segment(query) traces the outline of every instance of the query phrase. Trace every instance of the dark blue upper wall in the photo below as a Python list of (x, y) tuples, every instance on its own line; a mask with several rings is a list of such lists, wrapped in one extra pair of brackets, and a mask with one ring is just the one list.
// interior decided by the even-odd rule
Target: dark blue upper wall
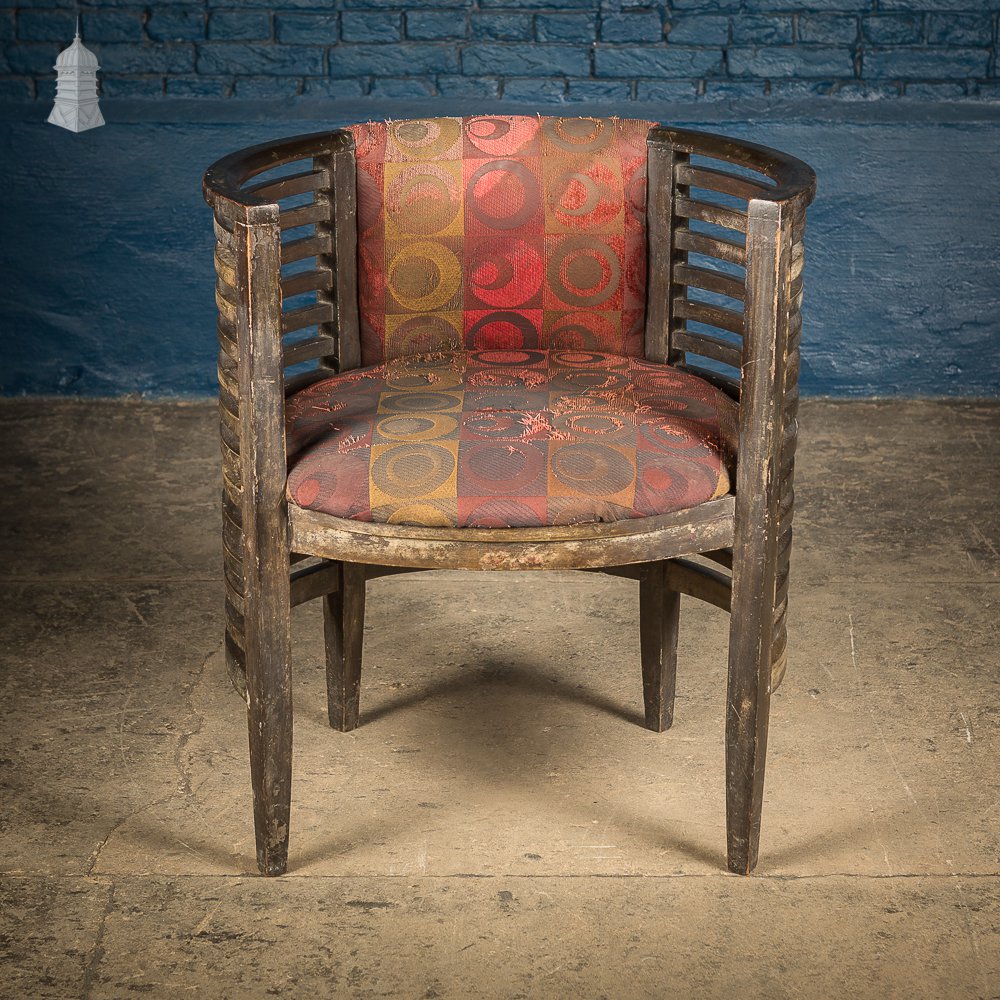
[(107, 97), (235, 97), (253, 100), (303, 95), (344, 99), (369, 95), (391, 99), (441, 96), (541, 100), (684, 100), (696, 95), (723, 98), (749, 94), (946, 97), (1000, 98), (996, 74), (998, 0), (652, 0), (430, 0), (421, 4), (393, 0), (205, 0), (177, 3), (124, 0), (88, 4), (70, 0), (30, 0), (0, 11), (0, 97), (19, 99), (51, 96), (52, 63), (59, 47), (72, 37), (76, 10), (82, 10), (84, 42), (100, 56)]
[(808, 219), (802, 386), (805, 393), (839, 395), (992, 395), (1000, 392), (1000, 204), (995, 173), (1000, 157), (1000, 92), (996, 78), (997, 0), (814, 0), (808, 9), (793, 0), (687, 0), (641, 5), (625, 0), (441, 0), (408, 6), (392, 0), (288, 0), (276, 9), (262, 3), (158, 3), (141, 8), (124, 0), (82, 6), (85, 41), (101, 58), (106, 127), (76, 135), (45, 124), (54, 88), (48, 69), (73, 32), (74, 14), (58, 0), (37, 0), (0, 13), (0, 290), (0, 393), (207, 395), (214, 386), (214, 305), (210, 215), (199, 194), (203, 168), (224, 153), (265, 139), (372, 118), (471, 113), (627, 114), (751, 137), (803, 157), (820, 173), (820, 192)]

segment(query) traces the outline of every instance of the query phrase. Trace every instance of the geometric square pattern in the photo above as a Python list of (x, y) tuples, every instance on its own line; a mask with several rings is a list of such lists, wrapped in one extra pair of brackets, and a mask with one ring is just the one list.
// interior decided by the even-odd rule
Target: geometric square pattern
[(671, 367), (628, 356), (584, 350), (519, 349), (439, 352), (402, 358), (332, 376), (293, 394), (286, 402), (286, 431), (289, 465), (287, 496), (293, 504), (337, 516), (384, 523), (466, 527), (518, 527), (611, 521), (683, 510), (728, 493), (735, 462), (737, 435), (735, 402), (707, 382)]
[(646, 137), (653, 122), (612, 118), (568, 118), (496, 115), (358, 124), (349, 128), (355, 138), (358, 180), (359, 300), (363, 364), (440, 350), (578, 349), (642, 356), (646, 271), (645, 215)]

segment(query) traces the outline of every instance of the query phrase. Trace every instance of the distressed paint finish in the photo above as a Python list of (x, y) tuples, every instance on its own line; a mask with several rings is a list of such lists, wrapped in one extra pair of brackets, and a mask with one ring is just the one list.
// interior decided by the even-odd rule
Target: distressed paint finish
[[(358, 724), (366, 580), (388, 572), (435, 568), (600, 570), (639, 579), (643, 688), (646, 727), (661, 732), (672, 723), (680, 592), (721, 604), (717, 590), (730, 588), (731, 626), (726, 740), (728, 867), (745, 875), (756, 865), (770, 693), (783, 672), (798, 384), (805, 212), (815, 193), (815, 173), (801, 161), (760, 144), (656, 125), (645, 138), (654, 159), (647, 210), (662, 215), (650, 231), (650, 267), (668, 272), (651, 286), (674, 310), (650, 348), (731, 394), (738, 412), (739, 460), (735, 494), (662, 516), (539, 527), (462, 528), (359, 521), (269, 500), (286, 482), (285, 442), (278, 419), (295, 384), (325, 383), (332, 355), (351, 364), (361, 335), (343, 298), (356, 296), (353, 273), (335, 278), (326, 262), (340, 230), (357, 228), (354, 202), (330, 185), (332, 162), (354, 148), (348, 131), (313, 133), (249, 148), (221, 158), (204, 175), (204, 193), (215, 214), (221, 434), (226, 491), (224, 499), (229, 662), (238, 682), (242, 659), (248, 698), (258, 864), (263, 875), (283, 874), (287, 863), (291, 740), (289, 613), (291, 604), (320, 594), (323, 579), (332, 587), (324, 600), (329, 717), (332, 727), (347, 732)], [(681, 562), (674, 588), (665, 560), (692, 555), (732, 570), (732, 577)], [(740, 310), (710, 306), (697, 297), (702, 288), (740, 301)], [(745, 265), (745, 279), (718, 274), (719, 261)], [(693, 320), (736, 338), (736, 344), (687, 325)], [(295, 292), (320, 289), (319, 301), (302, 307)], [(319, 364), (288, 379), (285, 370), (307, 359)], [(718, 205), (719, 193), (744, 201), (745, 210)], [(316, 565), (289, 576), (289, 562), (320, 560)], [(290, 346), (282, 335), (318, 325)]]
[[(946, 98), (988, 98), (997, 85), (995, 0), (639, 0), (442, 0), (429, 10), (406, 0), (348, 0), (324, 5), (308, 0), (254, 1), (247, 12), (215, 9), (232, 5), (220, 1), (154, 11), (144, 19), (138, 0), (113, 0), (114, 11), (85, 11), (82, 34), (100, 58), (106, 95), (153, 100), (175, 95), (197, 100), (311, 96), (403, 98), (437, 94), (538, 101), (550, 105), (589, 99), (643, 100), (730, 91), (761, 95), (767, 89), (866, 97), (929, 95)], [(17, 100), (46, 95), (51, 64), (72, 30), (74, 0), (21, 0), (0, 13), (0, 39), (8, 43), (0, 67), (0, 92)]]
[[(198, 193), (201, 167), (225, 152), (273, 136), (312, 131), (368, 115), (362, 106), (320, 120), (181, 123), (132, 122), (109, 101), (109, 127), (75, 136), (45, 125), (0, 120), (0, 180), (6, 196), (0, 266), (8, 286), (0, 306), (0, 392), (107, 396), (122, 395), (207, 397), (216, 391), (210, 332), (215, 323), (210, 258), (212, 237)], [(996, 187), (994, 165), (1000, 157), (1000, 130), (984, 110), (979, 121), (965, 121), (956, 110), (951, 121), (925, 121), (925, 108), (872, 115), (870, 109), (834, 116), (789, 108), (715, 126), (708, 108), (684, 122), (754, 137), (806, 158), (824, 176), (824, 186), (810, 213), (810, 256), (805, 269), (811, 292), (806, 303), (802, 394), (843, 396), (994, 395), (1000, 392), (1000, 288), (995, 265), (1000, 218), (1000, 198), (982, 197)], [(629, 111), (660, 119), (678, 113), (674, 106), (629, 107)], [(56, 231), (61, 252), (51, 252)]]

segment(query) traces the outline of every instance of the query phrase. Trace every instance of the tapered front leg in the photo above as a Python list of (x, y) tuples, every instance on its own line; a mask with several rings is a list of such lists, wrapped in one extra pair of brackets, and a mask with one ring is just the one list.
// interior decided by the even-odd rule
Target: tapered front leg
[(244, 583), (242, 628), (245, 636), (246, 684), (251, 780), (253, 796), (257, 862), (261, 874), (268, 876), (281, 875), (286, 871), (288, 851), (292, 758), (291, 616), (288, 552), (280, 543), (287, 534), (283, 497), (274, 503), (247, 505), (243, 515)]
[(726, 734), (727, 861), (730, 870), (739, 874), (749, 874), (757, 864), (765, 770), (770, 698), (770, 619), (774, 612), (765, 594), (741, 587), (739, 579), (734, 579), (730, 648)]
[(331, 727), (343, 732), (351, 731), (358, 726), (365, 604), (365, 566), (353, 563), (341, 563), (339, 590), (324, 597), (324, 625), (326, 648), (328, 715)]
[(273, 620), (263, 627), (270, 636), (248, 637), (247, 664), (248, 721), (257, 860), (261, 874), (271, 876), (283, 874), (287, 866), (291, 786), (292, 750), (292, 707), (289, 628), (287, 620)]
[(648, 566), (640, 580), (640, 643), (646, 728), (656, 732), (662, 732), (671, 727), (673, 720), (676, 680), (676, 660), (680, 599), (680, 594), (666, 586), (666, 562), (658, 562)]

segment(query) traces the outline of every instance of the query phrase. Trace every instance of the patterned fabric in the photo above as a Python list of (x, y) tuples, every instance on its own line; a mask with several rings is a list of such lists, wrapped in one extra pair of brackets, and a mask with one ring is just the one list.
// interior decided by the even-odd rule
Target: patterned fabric
[(342, 517), (386, 523), (470, 527), (518, 527), (620, 520), (690, 508), (728, 492), (736, 447), (736, 404), (705, 381), (670, 367), (620, 355), (583, 351), (556, 350), (483, 351), (417, 355), (327, 378), (290, 397), (285, 408), (289, 459), (288, 498), (296, 505)]
[(485, 116), (353, 125), (358, 165), (359, 292), (363, 364), (430, 351), (461, 349), (574, 348), (642, 356), (646, 273), (645, 220), (646, 136), (652, 122), (616, 119)]

